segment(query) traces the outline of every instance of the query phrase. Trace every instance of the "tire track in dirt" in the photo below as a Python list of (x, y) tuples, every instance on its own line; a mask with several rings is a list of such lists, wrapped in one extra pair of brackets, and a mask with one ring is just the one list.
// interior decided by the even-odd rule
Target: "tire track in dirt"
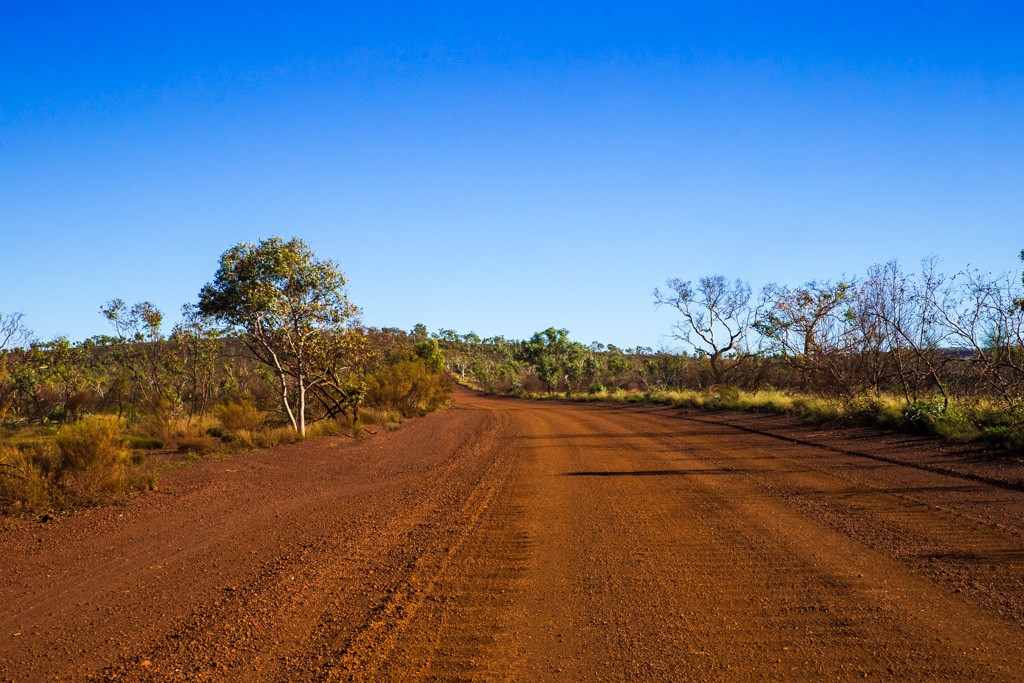
[[(409, 609), (409, 603), (402, 599), (410, 593), (410, 573), (429, 556), (442, 522), (453, 517), (452, 503), (474, 496), (481, 480), (494, 465), (488, 460), (495, 439), (494, 414), (486, 414), (480, 425), (460, 437), (464, 438), (411, 481), (400, 486), (402, 507), (357, 516), (351, 529), (322, 539), (315, 547), (305, 547), (287, 562), (277, 561), (268, 573), (228, 593), (233, 599), (228, 610), (213, 617), (203, 613), (184, 629), (171, 634), (162, 645), (107, 672), (108, 677), (127, 670), (139, 670), (140, 662), (150, 662), (144, 669), (147, 680), (217, 680), (236, 676), (244, 680), (305, 680), (322, 678), (334, 665), (337, 653), (309, 652), (308, 644), (324, 642), (329, 631), (356, 632), (367, 627), (359, 623), (362, 614), (372, 614), (378, 623), (382, 614), (390, 628), (398, 628), (398, 615)], [(381, 502), (368, 500), (354, 503), (372, 510)], [(256, 643), (258, 648), (240, 648), (239, 643)], [(207, 655), (196, 657), (197, 648)]]
[[(467, 670), (468, 662), (477, 651), (484, 617), (470, 618), (465, 610), (459, 610), (457, 628), (454, 632), (446, 628), (453, 614), (440, 604), (454, 595), (471, 589), (478, 599), (486, 592), (496, 590), (509, 579), (508, 571), (484, 580), (484, 586), (473, 585), (479, 576), (467, 577), (468, 568), (482, 551), (483, 539), (495, 531), (494, 518), (488, 512), (498, 495), (506, 489), (513, 464), (507, 449), (501, 449), (492, 462), (490, 470), (453, 514), (433, 544), (409, 566), (409, 571), (384, 604), (374, 611), (372, 620), (355, 631), (338, 654), (338, 666), (325, 680), (392, 678), (419, 674), (426, 675), (433, 671), (449, 673), (454, 669)], [(477, 612), (488, 613), (488, 600), (472, 600), (469, 607)], [(502, 514), (499, 529), (510, 530), (512, 517)], [(429, 602), (430, 613), (420, 608)]]
[(870, 453), (848, 447), (841, 447), (809, 439), (780, 434), (767, 429), (757, 428), (731, 420), (723, 421), (712, 418), (701, 418), (690, 415), (678, 415), (679, 419), (719, 426), (724, 424), (733, 429), (804, 446), (808, 446), (821, 450), (843, 455), (861, 458), (942, 475), (981, 483), (990, 486), (1015, 491), (1024, 491), (1024, 479), (1010, 480), (967, 471), (961, 468), (947, 467), (933, 463), (918, 463), (874, 453)]

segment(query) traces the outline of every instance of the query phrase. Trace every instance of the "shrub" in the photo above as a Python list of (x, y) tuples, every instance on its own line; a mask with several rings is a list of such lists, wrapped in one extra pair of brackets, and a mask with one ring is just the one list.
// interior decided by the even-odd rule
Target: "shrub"
[(75, 424), (63, 428), (58, 434), (56, 441), (64, 460), (64, 468), (76, 471), (111, 468), (123, 464), (126, 454), (122, 444), (120, 426), (116, 418), (104, 416), (90, 416)]
[(128, 455), (122, 444), (121, 432), (119, 422), (116, 418), (105, 416), (90, 416), (75, 424), (62, 428), (56, 439), (62, 458), (60, 472), (69, 471), (74, 473), (86, 490), (101, 489), (115, 489), (121, 486), (125, 471)]
[(941, 402), (919, 400), (904, 407), (902, 411), (902, 426), (907, 431), (915, 433), (931, 433), (934, 429), (935, 423), (943, 417), (943, 406)]
[(2, 448), (0, 452), (0, 504), (15, 508), (36, 509), (46, 506), (52, 500), (52, 483), (44, 467), (31, 454), (12, 448)]
[(30, 459), (32, 463), (42, 471), (47, 478), (54, 479), (61, 473), (63, 465), (63, 457), (53, 438), (34, 438), (22, 440), (15, 443), (15, 448)]
[(125, 440), (126, 444), (131, 448), (145, 450), (157, 450), (164, 447), (164, 443), (162, 439), (152, 437), (128, 435)]
[(159, 404), (144, 415), (133, 429), (138, 431), (141, 435), (158, 439), (164, 442), (171, 440), (175, 434), (175, 426), (173, 416), (169, 408), (163, 404)]
[(387, 409), (366, 408), (361, 414), (361, 423), (365, 425), (387, 425), (395, 423), (400, 423), (402, 415), (398, 411)]
[(603, 393), (607, 390), (601, 383), (596, 382), (589, 385), (588, 393), (592, 394), (598, 394)]
[(266, 430), (252, 434), (252, 441), (254, 445), (260, 448), (269, 448), (285, 444), (295, 443), (301, 438), (295, 430), (289, 427), (278, 428)]
[(1024, 427), (1015, 427), (1007, 425), (995, 425), (984, 427), (980, 432), (980, 439), (985, 442), (1004, 448), (1018, 449), (1024, 449)]
[(739, 387), (734, 386), (724, 386), (719, 389), (717, 397), (720, 406), (726, 408), (737, 408), (739, 403), (741, 394)]
[(243, 429), (229, 434), (224, 434), (220, 437), (223, 442), (231, 445), (232, 450), (246, 450), (254, 447), (254, 440), (252, 432)]
[(431, 370), (423, 359), (402, 361), (382, 368), (368, 378), (366, 400), (368, 406), (394, 410), (407, 417), (421, 415), (446, 405), (449, 401), (453, 390), (453, 382), (445, 373)]
[(247, 430), (251, 432), (259, 429), (265, 421), (265, 414), (256, 408), (249, 400), (236, 398), (216, 406), (214, 413), (224, 429), (231, 431)]

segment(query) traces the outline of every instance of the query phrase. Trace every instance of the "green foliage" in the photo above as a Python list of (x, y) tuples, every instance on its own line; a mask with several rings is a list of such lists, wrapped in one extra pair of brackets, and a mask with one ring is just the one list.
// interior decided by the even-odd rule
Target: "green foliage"
[(944, 417), (945, 409), (942, 401), (936, 400), (918, 400), (902, 409), (902, 427), (907, 431), (919, 433), (928, 433), (934, 431), (935, 425)]
[(174, 380), (181, 374), (180, 359), (168, 343), (161, 330), (163, 315), (152, 303), (145, 301), (137, 303), (130, 307), (121, 299), (112, 299), (100, 311), (114, 328), (116, 337), (99, 340), (107, 345), (107, 354), (112, 358), (114, 371), (123, 375), (122, 382), (138, 394), (127, 396), (133, 403), (139, 405), (145, 414), (164, 410), (181, 404), (181, 392)]
[(590, 351), (581, 344), (569, 340), (567, 330), (563, 329), (548, 328), (542, 332), (535, 333), (532, 338), (521, 345), (518, 354), (519, 359), (533, 366), (537, 376), (549, 393), (553, 393), (563, 384), (569, 393), (582, 377), (584, 370), (584, 361)]
[(444, 406), (449, 402), (453, 388), (451, 380), (446, 374), (432, 369), (426, 360), (418, 358), (386, 365), (378, 370), (367, 379), (367, 389), (366, 402), (369, 406), (393, 410), (406, 417), (421, 415)]
[(718, 399), (722, 405), (730, 408), (738, 405), (741, 393), (739, 388), (734, 386), (726, 386), (720, 388), (718, 391)]
[(357, 309), (349, 302), (344, 291), (346, 280), (336, 264), (329, 260), (319, 260), (305, 242), (297, 238), (287, 241), (273, 236), (256, 244), (240, 243), (223, 254), (214, 281), (204, 286), (200, 294), (199, 310), (244, 332), (264, 335), (269, 339), (280, 336), (287, 339), (286, 346), (299, 344), (304, 336), (316, 330), (333, 330), (343, 325), (357, 313)]
[(419, 358), (423, 359), (429, 369), (433, 372), (438, 372), (442, 371), (445, 365), (445, 360), (438, 343), (437, 339), (424, 339), (414, 344), (414, 351)]

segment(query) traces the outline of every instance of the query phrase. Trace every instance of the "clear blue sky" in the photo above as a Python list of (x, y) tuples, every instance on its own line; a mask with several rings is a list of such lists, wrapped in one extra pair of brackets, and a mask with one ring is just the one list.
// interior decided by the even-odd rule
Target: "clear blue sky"
[(213, 276), (219, 255), (233, 243), (274, 235), (304, 237), (319, 254), (339, 261), (368, 324), (409, 328), (415, 323), (519, 338), (551, 325), (568, 327), (578, 340), (660, 346), (674, 319), (668, 310), (654, 310), (650, 291), (668, 278), (720, 273), (758, 284), (840, 276), (895, 257), (912, 268), (922, 256), (936, 253), (949, 268), (1019, 269), (1016, 255), (1024, 245), (1024, 11), (1018, 3), (936, 2), (565, 3), (445, 4), (205, 2), (0, 2), (0, 312), (21, 311), (40, 337), (64, 334), (79, 339), (108, 330), (98, 310), (106, 299), (150, 300), (172, 317)]

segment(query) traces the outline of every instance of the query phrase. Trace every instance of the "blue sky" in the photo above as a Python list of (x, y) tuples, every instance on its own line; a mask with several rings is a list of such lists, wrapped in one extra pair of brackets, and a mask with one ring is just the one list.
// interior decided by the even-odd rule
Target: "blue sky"
[(1019, 269), (1024, 237), (1024, 10), (1013, 3), (873, 3), (793, 2), (624, 4), (478, 3), (276, 3), (0, 2), (0, 312), (21, 311), (38, 335), (81, 338), (108, 331), (98, 309), (109, 298), (152, 301), (172, 318), (213, 276), (219, 255), (234, 243), (275, 235), (303, 237), (321, 256), (339, 261), (368, 324), (409, 328), (415, 324), (521, 338), (551, 325), (566, 327), (580, 340), (660, 347), (674, 320), (669, 311), (653, 308), (651, 291), (669, 278), (721, 273), (759, 285), (861, 273), (872, 263), (895, 258), (909, 266), (933, 253), (949, 268)]

